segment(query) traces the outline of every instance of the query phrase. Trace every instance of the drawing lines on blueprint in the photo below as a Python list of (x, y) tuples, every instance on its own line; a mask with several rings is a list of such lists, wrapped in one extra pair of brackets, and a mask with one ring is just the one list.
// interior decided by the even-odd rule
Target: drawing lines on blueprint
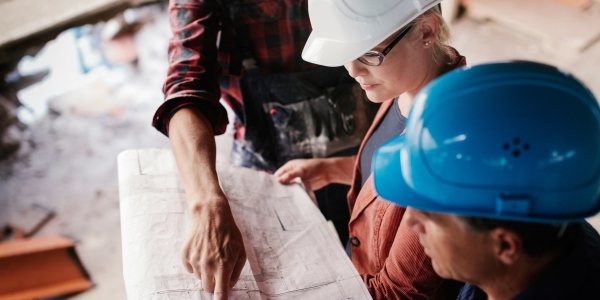
[[(209, 300), (213, 299), (212, 293), (207, 292), (202, 289), (200, 280), (196, 279), (192, 274), (179, 272), (178, 274), (154, 276), (154, 281), (150, 283), (151, 287), (143, 287), (147, 291), (152, 291), (149, 295), (140, 299), (163, 300), (187, 300), (192, 299)], [(230, 298), (244, 300), (260, 300), (265, 299), (254, 283), (254, 277), (245, 270), (240, 276), (239, 280), (230, 292)]]
[[(245, 244), (250, 265), (259, 289), (265, 294), (271, 296), (281, 295), (296, 291), (308, 290), (327, 285), (337, 285), (338, 274), (329, 266), (327, 251), (321, 247), (319, 241), (329, 238), (323, 235), (322, 229), (329, 230), (326, 226), (314, 226), (315, 218), (305, 219), (292, 195), (280, 194), (275, 197), (261, 194), (261, 189), (255, 189), (251, 192), (245, 193), (232, 193), (226, 192), (238, 225), (245, 238)], [(249, 185), (235, 182), (236, 187)], [(320, 214), (315, 206), (311, 213)], [(232, 185), (234, 180), (221, 180)], [(345, 295), (339, 286), (340, 294)], [(248, 197), (252, 197), (252, 201), (248, 201)], [(319, 223), (325, 223), (323, 218)], [(241, 195), (245, 199), (238, 199)], [(315, 235), (320, 235), (318, 239)]]
[(155, 277), (155, 295), (168, 295), (170, 300), (176, 298), (183, 299), (197, 299), (200, 297), (201, 285), (200, 281), (194, 277), (180, 273), (175, 275), (164, 275)]

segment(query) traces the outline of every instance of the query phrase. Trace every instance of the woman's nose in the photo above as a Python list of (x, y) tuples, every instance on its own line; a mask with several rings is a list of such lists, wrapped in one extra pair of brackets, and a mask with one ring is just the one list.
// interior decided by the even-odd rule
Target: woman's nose
[(354, 60), (350, 62), (345, 64), (344, 66), (347, 70), (350, 76), (354, 78), (365, 75), (366, 73), (366, 69), (364, 64), (357, 60)]
[(424, 234), (425, 233), (425, 229), (423, 224), (420, 220), (419, 216), (419, 212), (418, 212), (413, 209), (409, 207), (408, 207), (403, 217), (404, 222), (405, 221), (407, 226), (414, 231), (420, 234)]

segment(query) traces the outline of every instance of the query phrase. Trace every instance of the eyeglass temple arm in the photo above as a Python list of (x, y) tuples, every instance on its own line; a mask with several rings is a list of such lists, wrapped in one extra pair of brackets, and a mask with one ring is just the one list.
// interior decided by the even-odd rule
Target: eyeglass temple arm
[(413, 26), (412, 25), (408, 27), (396, 38), (396, 39), (381, 52), (383, 55), (387, 55), (396, 44), (411, 30)]

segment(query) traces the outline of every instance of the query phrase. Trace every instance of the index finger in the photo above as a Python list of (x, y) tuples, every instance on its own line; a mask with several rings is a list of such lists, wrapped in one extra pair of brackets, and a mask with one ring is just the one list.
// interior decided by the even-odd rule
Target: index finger
[(275, 176), (279, 176), (282, 175), (282, 174), (287, 172), (289, 168), (289, 167), (287, 164), (283, 166), (276, 170), (274, 173)]
[(229, 289), (230, 289), (229, 285), (232, 269), (228, 268), (219, 267), (215, 273), (215, 281), (214, 300), (227, 300), (228, 296)]

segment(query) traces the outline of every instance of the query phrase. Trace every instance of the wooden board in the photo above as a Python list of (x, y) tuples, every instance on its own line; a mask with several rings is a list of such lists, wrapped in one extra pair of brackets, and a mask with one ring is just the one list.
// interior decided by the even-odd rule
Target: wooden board
[(63, 0), (0, 0), (0, 11), (3, 15), (0, 19), (0, 65), (12, 60), (17, 60), (31, 48), (36, 48), (52, 39), (61, 32), (67, 29), (108, 19), (128, 8), (148, 2), (153, 0), (87, 0), (83, 1)]
[(566, 46), (578, 51), (582, 51), (600, 38), (600, 4), (596, 3), (586, 10), (577, 9), (555, 0), (464, 0), (469, 16), (480, 19), (489, 19), (513, 28), (520, 32), (528, 34), (552, 43), (561, 44), (558, 46)]
[(0, 283), (0, 300), (36, 299), (52, 297), (84, 291), (92, 287), (93, 283), (89, 280), (89, 276), (81, 264), (76, 254), (73, 241), (61, 236), (47, 236), (38, 238), (18, 239), (0, 243)]
[(21, 39), (35, 34), (61, 25), (79, 17), (93, 15), (105, 11), (111, 7), (123, 5), (125, 2), (118, 0), (98, 0), (76, 1), (54, 0), (39, 1), (37, 0), (13, 0), (9, 1), (0, 2), (0, 9), (3, 13), (3, 17), (0, 20), (0, 28), (2, 28), (2, 33), (0, 36), (0, 46), (14, 42)]

